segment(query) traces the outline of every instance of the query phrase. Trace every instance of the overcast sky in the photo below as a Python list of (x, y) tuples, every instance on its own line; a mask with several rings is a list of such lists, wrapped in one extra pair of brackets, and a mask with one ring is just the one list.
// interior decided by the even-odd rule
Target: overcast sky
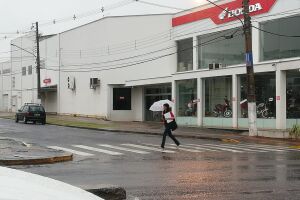
[[(72, 17), (75, 13), (76, 20), (68, 20), (63, 23), (59, 23), (41, 26), (40, 29), (43, 34), (57, 33), (102, 17), (103, 15), (108, 16), (120, 15), (141, 14), (168, 13), (175, 12), (179, 12), (179, 10), (158, 7), (135, 2), (128, 4), (127, 3), (134, 0), (0, 0), (1, 4), (0, 11), (0, 61), (3, 61), (4, 57), (9, 57), (1, 52), (9, 51), (9, 39), (4, 39), (5, 35), (10, 38), (16, 36), (11, 33), (26, 31), (30, 30), (31, 24), (38, 20), (41, 24), (55, 20), (63, 19)], [(206, 2), (205, 0), (144, 0), (144, 1), (156, 3), (163, 5), (186, 9), (195, 7)], [(78, 15), (92, 11), (95, 12), (98, 8), (100, 10), (103, 4), (104, 9), (119, 5), (122, 3), (127, 4), (118, 8), (105, 11), (104, 13), (94, 14), (88, 17), (78, 19)]]

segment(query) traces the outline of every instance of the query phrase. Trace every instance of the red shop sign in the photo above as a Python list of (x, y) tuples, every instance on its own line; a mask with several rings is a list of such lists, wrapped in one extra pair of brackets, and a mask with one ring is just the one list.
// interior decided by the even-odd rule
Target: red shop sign
[(50, 84), (51, 83), (51, 79), (49, 77), (48, 79), (44, 79), (43, 82), (45, 84)]
[[(209, 18), (216, 24), (220, 24), (227, 23), (233, 21), (238, 20), (235, 16), (240, 17), (238, 18), (243, 18), (243, 10), (242, 6), (243, 4), (243, 0), (234, 0), (232, 2), (220, 5), (224, 10), (216, 6), (195, 12), (187, 14), (182, 16), (176, 17), (172, 19), (172, 26), (174, 27), (193, 22)], [(249, 8), (250, 14), (252, 16), (253, 16), (269, 12), (273, 5), (275, 4), (276, 0), (251, 0)]]

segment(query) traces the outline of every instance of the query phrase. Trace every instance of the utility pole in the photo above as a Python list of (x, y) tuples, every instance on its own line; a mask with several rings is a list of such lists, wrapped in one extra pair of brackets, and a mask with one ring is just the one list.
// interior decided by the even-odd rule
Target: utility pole
[(248, 108), (249, 130), (249, 136), (257, 136), (257, 121), (256, 106), (255, 85), (254, 70), (253, 63), (252, 42), (252, 29), (251, 18), (249, 14), (249, 0), (243, 0), (244, 20), (244, 28), (243, 26), (245, 37), (245, 42), (246, 58), (247, 80), (247, 94)]
[(40, 75), (40, 58), (39, 43), (39, 31), (38, 22), (36, 22), (36, 37), (37, 53), (36, 57), (37, 69), (37, 94), (38, 92), (37, 97), (38, 98), (36, 99), (41, 100), (41, 90)]

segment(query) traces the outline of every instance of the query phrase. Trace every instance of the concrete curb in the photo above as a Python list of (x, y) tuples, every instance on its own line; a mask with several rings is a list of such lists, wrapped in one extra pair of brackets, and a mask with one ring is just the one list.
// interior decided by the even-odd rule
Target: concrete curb
[[(272, 144), (285, 143), (288, 145), (296, 145), (296, 146), (300, 145), (300, 141), (283, 141), (288, 139), (278, 139), (261, 137), (257, 136), (257, 137), (246, 138), (242, 136), (241, 138), (233, 138), (229, 136), (227, 137), (219, 137), (195, 135), (178, 135), (175, 131), (175, 136), (181, 138), (199, 139), (210, 140), (218, 141), (231, 140), (235, 140), (235, 142), (243, 141), (250, 142), (266, 142), (266, 140), (269, 140), (269, 143)], [(52, 125), (64, 127), (74, 128), (86, 130), (102, 131), (106, 132), (123, 133), (139, 134), (148, 135), (162, 135), (162, 133), (153, 132), (139, 131), (116, 130), (112, 129), (104, 129), (81, 127), (72, 126), (64, 125), (60, 125), (52, 123), (47, 123), (48, 125)], [(217, 129), (222, 131), (241, 132), (240, 130), (239, 130)], [(207, 128), (210, 129), (214, 129), (212, 128)]]
[[(124, 133), (138, 134), (149, 135), (162, 135), (162, 133), (152, 132), (132, 131), (122, 130), (104, 129), (90, 128), (84, 127), (80, 127), (64, 125), (60, 125), (49, 123), (46, 124), (52, 125), (64, 127), (74, 128), (86, 130), (90, 130), (99, 131), (107, 132)], [(221, 141), (227, 138), (220, 138), (207, 136), (193, 135), (177, 135), (175, 132), (176, 137), (187, 138), (197, 139), (201, 139), (214, 140)]]
[[(258, 143), (262, 142), (260, 143), (278, 144), (284, 143), (287, 145), (292, 145), (296, 146), (300, 145), (300, 141), (284, 141), (288, 139), (269, 138), (263, 137), (256, 136), (258, 137), (251, 137), (247, 138), (246, 136), (242, 136), (239, 138), (229, 136), (221, 137), (208, 136), (200, 135), (180, 135), (175, 132), (174, 135), (179, 138), (199, 139), (216, 141), (229, 142), (237, 143), (243, 141), (243, 142)], [(75, 128), (86, 130), (102, 131), (106, 132), (123, 133), (139, 134), (146, 135), (162, 135), (162, 133), (141, 131), (133, 131), (121, 130), (105, 129), (89, 128), (85, 127), (67, 126), (63, 125), (49, 124), (50, 125), (60, 126), (64, 127)], [(220, 129), (218, 130), (229, 131), (226, 129)]]
[(61, 162), (72, 161), (73, 159), (73, 154), (68, 154), (70, 155), (57, 156), (53, 157), (41, 158), (29, 159), (11, 160), (0, 160), (0, 165), (8, 166), (19, 165), (37, 165), (48, 164), (52, 164)]
[(102, 185), (104, 186), (97, 187), (97, 189), (84, 189), (87, 191), (95, 195), (104, 199), (111, 200), (126, 200), (126, 190), (124, 188), (116, 186), (108, 186)]

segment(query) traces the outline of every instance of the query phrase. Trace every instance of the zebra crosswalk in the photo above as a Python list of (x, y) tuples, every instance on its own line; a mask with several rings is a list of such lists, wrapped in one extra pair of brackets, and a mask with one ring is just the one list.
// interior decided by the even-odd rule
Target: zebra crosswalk
[(293, 149), (288, 147), (268, 145), (262, 144), (250, 144), (244, 143), (236, 144), (220, 143), (188, 144), (183, 144), (178, 147), (174, 144), (166, 144), (165, 149), (166, 150), (162, 150), (158, 144), (144, 143), (123, 143), (119, 144), (98, 144), (92, 145), (72, 144), (65, 147), (61, 146), (47, 146), (53, 149), (66, 151), (78, 156), (90, 157), (100, 155), (114, 156), (137, 155), (135, 154), (143, 155), (147, 155), (160, 152), (171, 154), (188, 152), (197, 154), (213, 152), (236, 153), (236, 154), (247, 153), (273, 153), (296, 152), (300, 153), (300, 149)]

